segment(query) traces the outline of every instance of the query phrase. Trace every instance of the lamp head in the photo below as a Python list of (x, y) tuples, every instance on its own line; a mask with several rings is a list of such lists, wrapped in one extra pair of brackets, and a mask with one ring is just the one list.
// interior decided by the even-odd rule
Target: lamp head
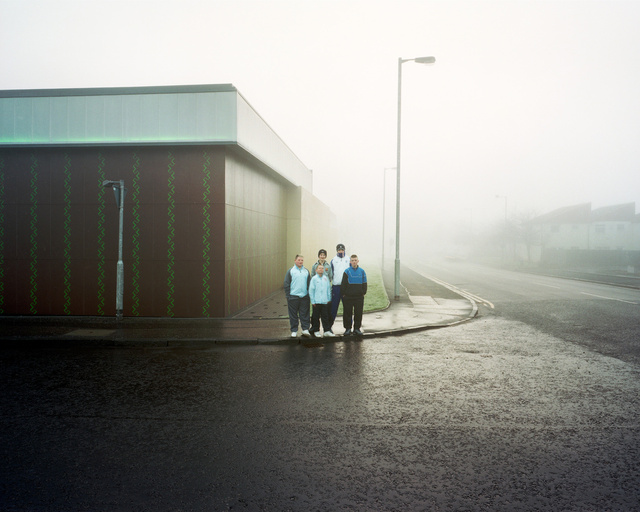
[(426, 56), (428, 57), (422, 57), (416, 58), (413, 60), (417, 63), (424, 64), (432, 64), (436, 61), (435, 57), (431, 56)]

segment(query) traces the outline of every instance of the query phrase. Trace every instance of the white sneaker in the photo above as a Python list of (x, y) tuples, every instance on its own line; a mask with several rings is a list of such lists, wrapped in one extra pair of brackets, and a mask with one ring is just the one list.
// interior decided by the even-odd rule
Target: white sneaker
[(335, 337), (335, 334), (331, 331), (327, 331), (324, 333), (324, 337)]
[(291, 336), (292, 338), (296, 338), (297, 337), (297, 333), (298, 332), (295, 331), (291, 332)]
[(303, 330), (302, 333), (302, 335), (306, 337), (310, 337), (311, 335), (309, 331), (310, 330)]
[(323, 335), (319, 332), (316, 332), (314, 333), (316, 338), (321, 338), (322, 336)]

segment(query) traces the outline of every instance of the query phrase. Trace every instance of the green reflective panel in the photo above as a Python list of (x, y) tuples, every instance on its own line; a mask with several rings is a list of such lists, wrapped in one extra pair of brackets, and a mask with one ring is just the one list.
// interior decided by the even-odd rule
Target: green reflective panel
[(214, 92), (210, 93), (195, 93), (65, 96), (10, 98), (0, 98), (0, 144), (10, 145), (31, 144), (62, 144), (173, 143), (208, 142), (237, 143), (236, 92)]

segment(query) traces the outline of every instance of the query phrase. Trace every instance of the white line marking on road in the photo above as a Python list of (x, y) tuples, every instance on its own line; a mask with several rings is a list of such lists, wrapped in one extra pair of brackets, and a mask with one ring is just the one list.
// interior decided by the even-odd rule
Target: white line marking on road
[(635, 305), (639, 304), (637, 302), (633, 302), (615, 298), (592, 294), (585, 292), (579, 292), (582, 294), (603, 299), (617, 301), (629, 304)]
[(482, 298), (471, 293), (456, 287), (450, 284), (428, 275), (424, 276), (426, 277), (458, 294), (459, 294), (474, 301), (485, 305), (491, 308), (491, 309), (495, 309), (494, 305), (490, 302)]
[(559, 286), (550, 285), (536, 282), (531, 282), (534, 284), (541, 286), (543, 286), (556, 289), (561, 289), (561, 287)]

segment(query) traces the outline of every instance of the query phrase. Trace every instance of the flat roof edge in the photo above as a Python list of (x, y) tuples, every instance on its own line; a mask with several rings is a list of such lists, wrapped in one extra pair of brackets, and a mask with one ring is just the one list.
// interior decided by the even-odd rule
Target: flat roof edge
[(201, 84), (197, 85), (178, 85), (156, 86), (116, 87), (94, 88), (43, 89), (32, 89), (0, 90), (0, 98), (43, 97), (92, 96), (119, 95), (148, 94), (202, 93), (211, 92), (237, 92), (237, 88), (231, 84)]
[(179, 141), (175, 140), (161, 141), (117, 141), (111, 142), (99, 141), (77, 142), (27, 143), (0, 143), (0, 149), (17, 149), (40, 148), (88, 147), (95, 147), (100, 146), (111, 147), (152, 146), (234, 146), (238, 145), (237, 141), (223, 140), (216, 141), (210, 140), (193, 140)]

